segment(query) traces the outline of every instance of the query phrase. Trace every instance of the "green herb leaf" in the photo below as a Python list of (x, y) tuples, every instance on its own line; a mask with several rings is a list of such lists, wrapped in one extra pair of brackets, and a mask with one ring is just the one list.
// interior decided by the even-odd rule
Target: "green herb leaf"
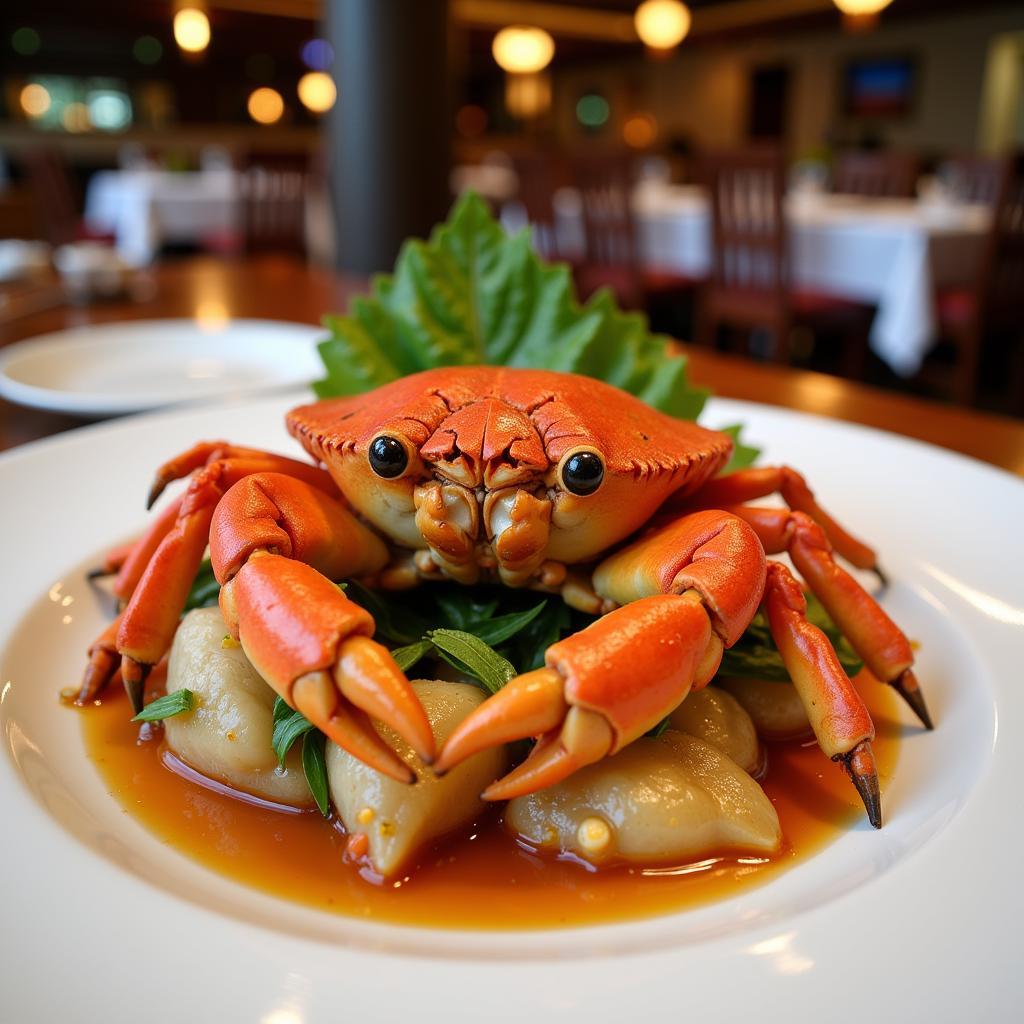
[(472, 634), (490, 646), (495, 647), (505, 642), (520, 632), (539, 616), (546, 606), (548, 602), (542, 601), (531, 609), (467, 624), (465, 631)]
[(671, 725), (670, 717), (666, 716), (655, 726), (647, 732), (646, 736), (653, 738), (660, 737)]
[(205, 559), (202, 563), (198, 572), (193, 582), (184, 609), (184, 613), (197, 608), (210, 606), (216, 604), (219, 598), (220, 586), (213, 573), (210, 559)]
[(717, 428), (721, 432), (729, 435), (734, 440), (734, 448), (729, 461), (721, 471), (720, 475), (725, 475), (752, 465), (760, 454), (760, 450), (743, 442), (741, 436), (743, 427), (740, 423)]
[(312, 724), (298, 711), (290, 707), (279, 695), (275, 700), (273, 712), (273, 722), (272, 745), (281, 767), (284, 767), (285, 760), (289, 750), (296, 740), (314, 728)]
[(330, 813), (329, 795), (325, 754), (325, 737), (323, 733), (313, 730), (304, 736), (302, 752), (302, 764), (306, 780), (319, 809), (324, 817), (329, 817)]
[(447, 222), (435, 229), (429, 241), (409, 240), (401, 249), (393, 275), (375, 278), (370, 297), (354, 300), (349, 315), (324, 318), (331, 337), (318, 346), (327, 376), (314, 386), (319, 397), (360, 394), (409, 373), (438, 366), (484, 364), (551, 369), (588, 375), (617, 385), (670, 415), (693, 420), (701, 411), (708, 393), (687, 383), (685, 356), (673, 350), (668, 338), (650, 333), (643, 314), (620, 312), (609, 290), (599, 291), (582, 306), (577, 303), (568, 266), (543, 264), (532, 250), (529, 230), (509, 238), (480, 197), (469, 192), (457, 201)]
[(505, 658), (477, 637), (461, 630), (435, 629), (427, 633), (434, 645), (451, 664), (480, 681), (491, 693), (495, 693), (517, 674), (515, 667)]
[[(546, 649), (571, 630), (574, 624), (574, 613), (560, 598), (549, 603), (545, 609), (514, 638), (515, 661), (525, 672), (544, 666)], [(582, 628), (596, 619), (591, 616), (585, 616), (581, 613), (577, 613), (579, 619), (578, 628)]]
[(158, 721), (183, 713), (192, 711), (195, 703), (194, 694), (191, 690), (183, 688), (167, 694), (150, 703), (131, 719), (131, 721), (151, 722)]
[(402, 647), (397, 648), (391, 651), (392, 656), (402, 671), (406, 673), (424, 657), (434, 649), (434, 643), (430, 640), (425, 639)]
[(355, 581), (347, 581), (346, 596), (370, 612), (376, 624), (376, 637), (399, 644), (412, 644), (419, 640), (428, 629), (429, 623), (422, 619), (410, 610)]

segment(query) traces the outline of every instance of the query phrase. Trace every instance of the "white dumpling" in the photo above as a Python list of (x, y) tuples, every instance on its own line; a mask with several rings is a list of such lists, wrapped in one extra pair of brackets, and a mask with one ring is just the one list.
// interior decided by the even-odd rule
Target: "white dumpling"
[[(426, 843), (471, 822), (485, 808), (479, 794), (506, 770), (507, 756), (503, 747), (482, 751), (453, 768), (443, 778), (437, 778), (400, 737), (386, 726), (378, 724), (377, 728), (387, 743), (414, 769), (418, 780), (412, 785), (402, 784), (377, 772), (332, 743), (328, 743), (326, 760), (331, 799), (349, 835), (366, 835), (368, 857), (375, 870), (386, 877), (399, 873)], [(486, 694), (477, 686), (440, 680), (418, 680), (411, 683), (427, 714), (439, 747), (465, 717), (485, 700)]]
[(718, 677), (715, 681), (716, 686), (728, 691), (742, 706), (750, 716), (759, 735), (767, 740), (783, 740), (796, 738), (811, 734), (811, 728), (806, 712), (795, 687), (791, 683), (740, 677)]
[(168, 666), (167, 693), (187, 687), (196, 696), (193, 711), (164, 719), (165, 741), (176, 755), (202, 774), (271, 801), (301, 807), (312, 806), (313, 800), (301, 766), (301, 744), (294, 745), (282, 770), (272, 747), (274, 691), (256, 672), (239, 646), (223, 644), (227, 630), (217, 606), (191, 611), (180, 624), (173, 643)]
[(649, 864), (688, 861), (725, 850), (764, 853), (778, 850), (782, 834), (775, 809), (757, 782), (718, 749), (690, 735), (670, 729), (657, 738), (640, 738), (616, 755), (582, 769), (559, 784), (511, 801), (506, 809), (506, 827), (540, 849), (571, 852), (594, 865), (616, 861)]
[(670, 716), (670, 722), (673, 727), (712, 745), (723, 752), (748, 773), (757, 775), (763, 765), (763, 757), (754, 723), (749, 715), (731, 694), (713, 687), (708, 687), (690, 694)]

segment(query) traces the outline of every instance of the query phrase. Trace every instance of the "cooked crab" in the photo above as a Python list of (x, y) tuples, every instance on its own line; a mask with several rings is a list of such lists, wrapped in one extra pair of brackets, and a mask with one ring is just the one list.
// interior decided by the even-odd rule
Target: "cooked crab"
[[(394, 778), (411, 781), (411, 771), (378, 736), (372, 718), (388, 724), (440, 773), (485, 748), (528, 737), (538, 738), (528, 758), (484, 791), (488, 800), (505, 800), (549, 785), (635, 741), (715, 675), (724, 649), (737, 641), (761, 606), (824, 753), (845, 765), (876, 827), (882, 822), (870, 716), (824, 634), (806, 620), (803, 590), (789, 569), (765, 555), (785, 552), (876, 678), (894, 687), (930, 728), (907, 639), (873, 598), (833, 557), (833, 550), (858, 569), (877, 569), (875, 554), (822, 511), (799, 473), (786, 467), (757, 468), (719, 476), (732, 451), (730, 437), (659, 413), (621, 390), (588, 378), (546, 371), (470, 367), (428, 370), (364, 394), (296, 408), (286, 422), (316, 465), (218, 441), (201, 443), (159, 468), (150, 505), (172, 480), (192, 474), (186, 492), (163, 512), (140, 542), (114, 556), (115, 590), (128, 606), (92, 647), (79, 699), (90, 700), (118, 669), (135, 706), (140, 707), (145, 676), (167, 651), (207, 544), (218, 581), (223, 618), (257, 670), (278, 693), (351, 754)], [(348, 577), (385, 590), (446, 578), (470, 585), (486, 580), (558, 593), (571, 605), (602, 617), (547, 649), (544, 667), (518, 676), (470, 715), (437, 751), (427, 717), (388, 649), (373, 640), (374, 619), (331, 582)], [(789, 507), (755, 507), (745, 503), (778, 492)]]

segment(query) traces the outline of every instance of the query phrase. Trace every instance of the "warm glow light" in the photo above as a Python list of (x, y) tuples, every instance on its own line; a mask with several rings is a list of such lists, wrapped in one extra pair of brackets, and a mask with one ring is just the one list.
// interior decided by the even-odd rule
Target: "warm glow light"
[(213, 298), (207, 298), (199, 301), (195, 310), (195, 319), (200, 330), (205, 333), (215, 333), (223, 330), (229, 321), (229, 312), (223, 301)]
[(298, 84), (298, 96), (303, 105), (313, 112), (318, 113), (326, 112), (334, 106), (337, 95), (336, 87), (331, 77), (325, 73), (318, 71), (312, 71), (303, 75)]
[(284, 102), (280, 93), (270, 87), (262, 87), (254, 90), (249, 97), (247, 107), (249, 114), (253, 120), (260, 124), (269, 125), (276, 123), (282, 117), (284, 110)]
[(492, 51), (495, 60), (502, 69), (511, 73), (532, 73), (539, 72), (549, 64), (553, 58), (555, 47), (554, 41), (550, 34), (539, 28), (523, 26), (510, 26), (499, 31), (493, 40)]
[(184, 8), (176, 13), (173, 20), (173, 30), (175, 39), (180, 48), (188, 52), (197, 53), (205, 50), (210, 41), (210, 25), (207, 15), (202, 11), (192, 8)]
[(892, 0), (834, 0), (835, 4), (843, 14), (855, 16), (876, 14), (891, 4)]
[(548, 75), (537, 73), (530, 74), (508, 74), (506, 78), (505, 99), (506, 108), (512, 116), (522, 120), (538, 117), (549, 109), (551, 104), (551, 84)]
[(657, 122), (653, 115), (646, 113), (638, 113), (630, 116), (623, 125), (623, 138), (628, 146), (638, 149), (644, 149), (652, 145), (657, 136)]
[(652, 49), (663, 50), (670, 49), (678, 45), (685, 37), (690, 29), (692, 19), (689, 9), (678, 0), (644, 0), (636, 10), (634, 17), (636, 31), (642, 42)]
[(85, 104), (80, 102), (72, 102), (64, 108), (62, 119), (63, 127), (70, 132), (79, 132), (88, 130), (91, 125), (90, 113)]
[(51, 98), (47, 88), (37, 83), (32, 83), (23, 87), (20, 93), (19, 100), (22, 109), (27, 116), (34, 118), (41, 117), (47, 113), (51, 106)]

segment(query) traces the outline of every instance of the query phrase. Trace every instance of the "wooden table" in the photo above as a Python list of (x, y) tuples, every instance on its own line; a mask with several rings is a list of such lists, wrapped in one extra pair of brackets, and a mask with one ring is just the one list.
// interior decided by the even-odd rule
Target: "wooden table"
[[(344, 310), (352, 296), (365, 289), (365, 281), (351, 280), (277, 256), (228, 261), (207, 257), (168, 263), (152, 271), (152, 296), (144, 301), (103, 303), (82, 307), (61, 306), (0, 321), (0, 345), (65, 327), (119, 320), (170, 317), (255, 317), (316, 323), (324, 313)], [(937, 404), (877, 390), (827, 375), (752, 362), (735, 356), (690, 349), (691, 377), (721, 396), (756, 401), (882, 428), (955, 450), (1024, 476), (1024, 422)], [(0, 451), (77, 426), (83, 421), (69, 417), (13, 406), (0, 400)]]

